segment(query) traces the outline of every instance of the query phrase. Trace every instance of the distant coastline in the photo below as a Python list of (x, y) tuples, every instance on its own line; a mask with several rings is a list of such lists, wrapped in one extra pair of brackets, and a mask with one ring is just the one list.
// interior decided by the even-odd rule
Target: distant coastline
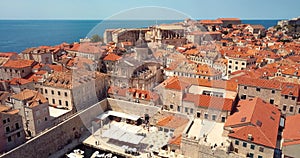
[[(104, 30), (108, 28), (126, 28), (145, 27), (157, 24), (177, 22), (182, 20), (104, 20), (106, 21), (98, 20), (63, 20), (58, 19), (54, 20), (0, 20), (0, 52), (17, 52), (19, 53), (29, 47), (36, 47), (42, 45), (57, 45), (64, 42), (70, 43), (79, 41), (80, 38), (86, 37), (89, 32), (96, 26), (100, 23), (102, 23), (98, 29), (99, 34), (103, 35)], [(265, 19), (249, 20), (245, 19), (247, 20), (242, 20), (242, 23), (249, 24), (260, 24), (267, 28), (276, 25), (279, 20), (273, 19), (267, 20)]]

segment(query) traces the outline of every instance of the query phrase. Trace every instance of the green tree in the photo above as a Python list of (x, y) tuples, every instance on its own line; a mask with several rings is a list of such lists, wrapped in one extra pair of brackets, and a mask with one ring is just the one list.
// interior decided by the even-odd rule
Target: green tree
[(96, 42), (100, 42), (101, 41), (102, 43), (103, 39), (103, 38), (96, 34), (91, 37), (91, 42), (95, 43)]

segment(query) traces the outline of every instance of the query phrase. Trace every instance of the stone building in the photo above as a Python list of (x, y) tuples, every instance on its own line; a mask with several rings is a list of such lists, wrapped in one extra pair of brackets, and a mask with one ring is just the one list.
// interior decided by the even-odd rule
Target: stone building
[(225, 123), (219, 123), (212, 121), (207, 120), (203, 120), (199, 118), (195, 118), (189, 122), (182, 134), (181, 143), (181, 153), (186, 156), (188, 157), (197, 158), (203, 157), (210, 158), (218, 157), (222, 158), (233, 157), (237, 158), (238, 157), (243, 157), (241, 156), (236, 156), (230, 153), (230, 146), (229, 139), (225, 133), (223, 128), (224, 124)]
[(16, 60), (18, 58), (18, 54), (14, 52), (0, 52), (0, 66), (8, 61), (8, 60), (13, 59), (11, 60)]
[(14, 93), (19, 93), (25, 89), (30, 89), (34, 90), (34, 82), (26, 79), (18, 78), (14, 78), (9, 82), (10, 88)]
[(81, 110), (86, 108), (98, 102), (100, 98), (104, 97), (106, 93), (106, 84), (105, 75), (102, 75), (96, 72), (92, 72), (84, 70), (68, 70), (70, 71), (59, 72), (55, 72), (48, 77), (41, 87), (41, 91), (45, 97), (49, 100), (50, 105), (71, 110)]
[(23, 78), (30, 74), (33, 66), (37, 63), (36, 62), (32, 60), (16, 59), (18, 60), (9, 60), (4, 64), (0, 67), (0, 79), (3, 80), (10, 80), (13, 78)]
[(230, 73), (237, 71), (246, 69), (252, 66), (254, 66), (256, 65), (256, 61), (257, 59), (253, 56), (252, 56), (245, 54), (239, 54), (235, 55), (225, 55), (225, 58), (228, 59), (227, 68), (227, 74), (230, 75)]
[(222, 78), (222, 73), (213, 68), (212, 67), (205, 64), (200, 64), (177, 61), (169, 64), (171, 65), (165, 69), (164, 72), (167, 77), (176, 76), (180, 76), (194, 78), (199, 78), (211, 80), (217, 80)]
[(87, 42), (83, 43), (79, 43), (81, 44), (76, 43), (72, 48), (66, 50), (71, 54), (80, 57), (86, 58), (91, 60), (94, 61), (99, 61), (105, 51), (101, 46), (101, 42), (96, 43)]
[(238, 18), (219, 18), (216, 20), (219, 20), (223, 22), (222, 25), (224, 27), (229, 27), (233, 25), (238, 25), (242, 23), (240, 19)]
[(25, 135), (23, 126), (22, 119), (21, 115), (17, 114), (19, 113), (19, 110), (15, 109), (12, 109), (11, 107), (4, 105), (0, 105), (0, 143), (0, 153), (5, 152), (6, 152), (19, 145), (25, 142)]
[(279, 108), (284, 115), (293, 115), (298, 114), (300, 113), (299, 98), (299, 84), (285, 83), (273, 80), (257, 79), (248, 78), (244, 77), (239, 77), (241, 78), (237, 78), (231, 79), (237, 81), (238, 85), (238, 90), (239, 98), (242, 99), (254, 98), (254, 97), (258, 96), (265, 101)]
[(238, 103), (237, 112), (230, 116), (228, 118), (223, 128), (230, 133), (227, 134), (231, 141), (231, 151), (236, 154), (247, 157), (258, 157), (258, 158), (278, 156), (275, 151), (280, 149), (280, 132), (280, 128), (283, 128), (284, 125), (280, 123), (281, 121), (281, 114), (279, 110), (275, 107), (259, 98), (255, 98), (247, 100), (242, 100)]
[(25, 50), (20, 54), (23, 59), (29, 60), (33, 60), (40, 63), (47, 64), (52, 64), (53, 60), (52, 54), (53, 54), (61, 49), (57, 48), (53, 48), (46, 46), (41, 46), (37, 48), (29, 48)]
[(13, 95), (10, 98), (10, 103), (14, 108), (19, 110), (19, 114), (22, 116), (23, 124), (26, 134), (30, 137), (35, 136), (47, 128), (51, 127), (50, 126), (49, 104), (47, 99), (40, 93), (40, 92), (32, 90), (26, 89), (21, 92)]
[(237, 85), (232, 82), (223, 81), (219, 80), (209, 80), (192, 78), (180, 77), (170, 77), (161, 84), (155, 88), (156, 92), (160, 94), (161, 99), (165, 109), (182, 113), (193, 116), (198, 118), (202, 118), (219, 122), (225, 122), (227, 117), (231, 112), (236, 103), (237, 97)]
[(158, 84), (163, 80), (162, 70), (160, 69), (160, 65), (159, 63), (151, 62), (141, 62), (137, 60), (130, 58), (122, 58), (116, 62), (114, 68), (112, 68), (112, 71), (108, 72), (108, 75), (110, 79), (110, 85), (125, 88), (134, 88), (148, 90), (152, 88)]

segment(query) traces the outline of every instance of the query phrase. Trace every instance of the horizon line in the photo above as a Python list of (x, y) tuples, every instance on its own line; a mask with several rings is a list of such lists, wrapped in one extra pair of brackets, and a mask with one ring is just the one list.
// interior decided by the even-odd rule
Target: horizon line
[[(152, 20), (156, 20), (160, 21), (165, 20), (186, 20), (184, 19), (66, 19), (68, 18), (64, 19), (58, 19), (52, 18), (54, 19), (50, 18), (47, 18), (43, 19), (0, 19), (1, 20), (8, 20), (6, 21), (13, 20), (21, 20), (19, 21), (23, 20), (34, 21), (45, 20), (43, 21), (50, 20), (48, 21), (53, 20), (58, 20), (56, 21), (62, 20), (66, 20), (70, 21), (74, 20), (89, 21), (110, 21), (114, 20), (123, 21), (131, 20), (135, 21), (150, 20), (148, 21)], [(238, 18), (241, 20), (288, 20), (290, 19), (280, 18)], [(213, 20), (215, 19), (207, 18), (199, 18), (195, 19), (190, 19), (193, 20)]]

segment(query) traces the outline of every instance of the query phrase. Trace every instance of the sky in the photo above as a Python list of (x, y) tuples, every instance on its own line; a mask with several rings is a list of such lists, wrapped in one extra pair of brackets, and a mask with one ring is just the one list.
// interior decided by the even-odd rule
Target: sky
[[(112, 0), (108, 1), (100, 0), (0, 0), (0, 19), (72, 19), (89, 20), (93, 19), (97, 20), (108, 19), (112, 17), (124, 19), (130, 17), (142, 18), (144, 17), (148, 18), (159, 17), (169, 18), (169, 16), (177, 17), (180, 14), (195, 19), (213, 19), (221, 17), (237, 17), (243, 19), (289, 19), (300, 16), (299, 8), (300, 4), (300, 0), (220, 0)], [(144, 7), (149, 8), (150, 5), (150, 11), (145, 11)], [(133, 10), (138, 10), (135, 12), (129, 12)], [(149, 13), (154, 15), (149, 17)], [(160, 10), (168, 10), (167, 12)]]

